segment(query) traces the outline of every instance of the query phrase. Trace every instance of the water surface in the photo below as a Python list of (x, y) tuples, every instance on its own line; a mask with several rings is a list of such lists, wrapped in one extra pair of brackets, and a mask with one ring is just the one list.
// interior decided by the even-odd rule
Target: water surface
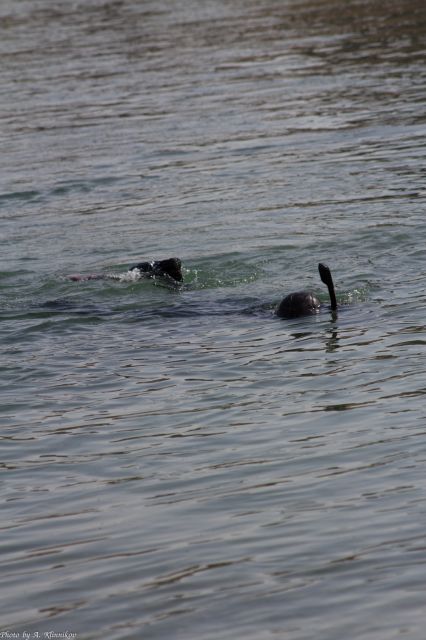
[[(418, 2), (305, 0), (145, 2), (62, 2), (6, 0), (0, 10), (1, 93), (0, 288), (2, 526), (1, 629), (16, 633), (69, 632), (86, 639), (109, 638), (196, 639), (383, 640), (424, 638), (425, 461), (426, 457), (425, 294), (425, 10)], [(186, 280), (179, 289), (158, 281), (69, 281), (67, 273), (122, 273), (137, 260), (181, 256)], [(315, 290), (325, 306), (318, 316), (285, 321), (275, 318), (274, 307), (287, 292), (303, 287)], [(334, 319), (316, 269), (320, 260), (331, 265), (341, 308)]]

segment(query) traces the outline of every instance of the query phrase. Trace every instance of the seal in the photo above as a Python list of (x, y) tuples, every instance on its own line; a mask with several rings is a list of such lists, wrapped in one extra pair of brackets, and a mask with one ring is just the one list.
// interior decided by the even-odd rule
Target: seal
[[(281, 318), (294, 318), (306, 315), (312, 315), (318, 313), (321, 307), (321, 303), (315, 294), (310, 291), (298, 291), (288, 294), (281, 302), (276, 311), (276, 315)], [(337, 303), (335, 293), (334, 285), (329, 266), (319, 263), (318, 268), (321, 280), (328, 288), (331, 310), (336, 313), (337, 307)]]
[(181, 260), (178, 258), (170, 258), (158, 261), (146, 262), (141, 262), (130, 267), (128, 271), (139, 270), (143, 274), (152, 277), (158, 276), (162, 277), (167, 276), (178, 282), (182, 282), (183, 280)]
[[(155, 261), (147, 261), (138, 263), (129, 267), (128, 272), (133, 275), (150, 278), (161, 277), (171, 279), (175, 282), (183, 282), (183, 277), (181, 260), (175, 257), (162, 260)], [(122, 274), (71, 274), (66, 277), (73, 281), (102, 280), (122, 280), (124, 279)]]

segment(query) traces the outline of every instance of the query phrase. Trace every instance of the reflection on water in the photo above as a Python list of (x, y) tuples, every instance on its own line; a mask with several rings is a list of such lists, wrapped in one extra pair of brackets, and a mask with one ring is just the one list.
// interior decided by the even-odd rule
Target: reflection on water
[(339, 336), (337, 328), (332, 330), (327, 333), (327, 338), (325, 342), (325, 349), (326, 353), (332, 353), (337, 350), (339, 349)]
[[(407, 637), (423, 640), (424, 472), (424, 366), (421, 349), (425, 342), (424, 114), (426, 6), (414, 0), (302, 0), (146, 2), (93, 0), (65, 3), (4, 0), (0, 9), (2, 105), (0, 327), (2, 414), (2, 629), (17, 633), (76, 632), (80, 638), (279, 638), (328, 640)], [(178, 291), (134, 280), (69, 282), (68, 273), (124, 273), (129, 264), (176, 255), (183, 259), (185, 283)], [(275, 305), (289, 292), (302, 289), (314, 290), (325, 305), (319, 315), (285, 321), (274, 316)], [(331, 265), (341, 307), (334, 318), (315, 267), (321, 260)]]

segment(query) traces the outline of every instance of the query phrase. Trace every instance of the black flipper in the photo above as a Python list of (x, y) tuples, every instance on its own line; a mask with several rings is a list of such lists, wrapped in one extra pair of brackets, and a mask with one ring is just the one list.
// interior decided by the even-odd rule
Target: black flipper
[(321, 263), (319, 263), (318, 268), (321, 280), (328, 288), (332, 312), (337, 310), (337, 303), (332, 275), (328, 266)]

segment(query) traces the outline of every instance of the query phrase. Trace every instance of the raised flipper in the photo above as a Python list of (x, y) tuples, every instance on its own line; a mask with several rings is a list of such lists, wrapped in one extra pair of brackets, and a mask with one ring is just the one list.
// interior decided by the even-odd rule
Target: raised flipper
[(321, 263), (319, 263), (318, 268), (321, 280), (328, 288), (330, 300), (331, 307), (332, 311), (337, 311), (337, 303), (332, 275), (328, 266)]

